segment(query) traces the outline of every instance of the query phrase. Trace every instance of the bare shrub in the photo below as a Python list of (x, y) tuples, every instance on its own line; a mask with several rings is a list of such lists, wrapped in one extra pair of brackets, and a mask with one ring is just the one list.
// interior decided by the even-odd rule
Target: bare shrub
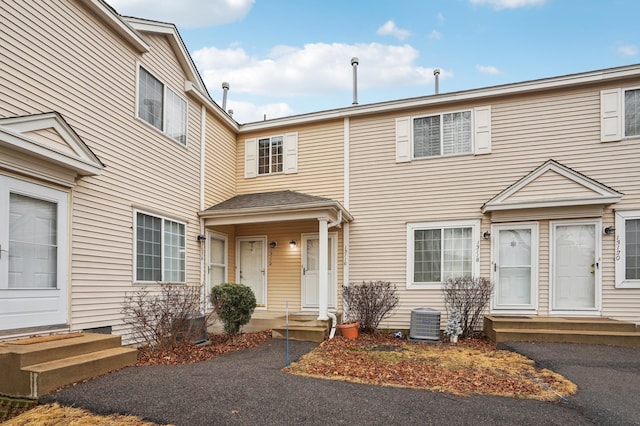
[(202, 300), (199, 286), (180, 284), (160, 284), (152, 289), (144, 287), (130, 294), (126, 294), (122, 311), (125, 316), (124, 323), (130, 327), (136, 340), (143, 343), (152, 348), (162, 350), (169, 350), (174, 348), (182, 342), (191, 342), (206, 333), (207, 327), (212, 320), (212, 313), (204, 313), (204, 321), (194, 320), (202, 315)]
[(493, 288), (493, 285), (489, 279), (483, 278), (460, 277), (447, 280), (443, 285), (444, 300), (448, 316), (457, 311), (460, 316), (460, 323), (462, 330), (461, 337), (470, 337), (474, 335), (477, 326), (490, 300)]
[(380, 323), (391, 311), (397, 307), (399, 300), (397, 295), (396, 286), (387, 281), (372, 281), (366, 282), (364, 281), (359, 284), (352, 283), (348, 286), (343, 286), (343, 297), (347, 306), (350, 320), (360, 322), (360, 330), (364, 333), (374, 333), (377, 329)]

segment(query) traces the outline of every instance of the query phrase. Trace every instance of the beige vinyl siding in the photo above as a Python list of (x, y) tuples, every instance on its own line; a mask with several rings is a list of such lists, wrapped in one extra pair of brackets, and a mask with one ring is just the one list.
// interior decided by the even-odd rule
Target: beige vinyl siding
[(594, 191), (577, 183), (569, 183), (565, 177), (553, 171), (548, 171), (539, 177), (524, 188), (507, 198), (509, 202), (513, 202), (521, 200), (543, 200), (548, 198), (550, 193), (556, 196), (571, 198), (589, 196), (595, 196)]
[[(243, 194), (264, 192), (288, 189), (312, 195), (330, 198), (342, 202), (344, 182), (344, 133), (343, 120), (335, 120), (329, 122), (298, 127), (277, 129), (269, 129), (262, 132), (238, 135), (237, 152), (237, 168), (236, 172), (238, 193)], [(286, 134), (292, 132), (298, 132), (298, 173), (286, 174), (262, 175), (248, 179), (244, 177), (245, 140), (253, 138), (260, 138)]]
[(64, 139), (60, 137), (59, 133), (53, 129), (44, 129), (36, 131), (28, 132), (23, 132), (24, 135), (29, 137), (43, 142), (49, 146), (52, 146), (53, 148), (63, 152), (71, 154), (76, 154), (70, 147)]
[[(456, 104), (445, 110), (457, 110), (482, 105), (491, 105), (492, 154), (479, 156), (465, 155), (452, 157), (420, 159), (405, 163), (395, 163), (395, 117), (426, 114), (438, 111), (421, 110), (371, 117), (351, 118), (350, 141), (350, 211), (356, 219), (351, 225), (350, 240), (350, 281), (384, 279), (397, 283), (400, 290), (401, 305), (388, 322), (388, 326), (408, 328), (411, 308), (426, 306), (444, 311), (441, 290), (406, 289), (406, 224), (410, 222), (444, 221), (466, 219), (482, 219), (481, 233), (490, 229), (491, 215), (479, 212), (483, 204), (548, 160), (553, 159), (624, 194), (622, 201), (613, 207), (640, 207), (640, 167), (639, 139), (627, 140), (611, 144), (600, 144), (600, 86), (559, 92), (480, 101), (478, 105)], [(640, 289), (613, 289), (613, 236), (603, 235), (603, 315), (640, 322), (640, 314), (628, 308), (640, 305)], [(530, 217), (525, 210), (495, 214), (505, 220), (512, 214), (519, 220), (539, 220), (539, 315), (549, 315), (549, 224), (544, 215), (563, 217), (562, 209), (529, 212), (543, 217)], [(552, 176), (546, 176), (538, 182), (534, 182), (522, 195), (537, 197), (545, 190), (548, 194), (569, 195), (563, 186), (554, 184)], [(491, 269), (490, 241), (481, 239), (481, 275), (489, 277)], [(613, 222), (611, 209), (606, 209), (603, 224)], [(598, 208), (580, 209), (590, 217)]]
[[(284, 312), (287, 301), (291, 313), (302, 309), (301, 303), (302, 258), (302, 233), (318, 233), (319, 228), (318, 221), (296, 221), (294, 222), (282, 222), (266, 224), (256, 224), (237, 226), (236, 237), (265, 235), (267, 239), (267, 311)], [(337, 232), (338, 236), (337, 270), (337, 278), (338, 310), (341, 310), (341, 291), (343, 268), (343, 246), (342, 231), (332, 228), (329, 232)], [(297, 248), (290, 248), (289, 242), (293, 239), (297, 241)], [(277, 247), (272, 250), (268, 246), (271, 241), (277, 241)], [(273, 251), (270, 257), (269, 251)]]
[[(197, 285), (200, 281), (200, 247), (196, 240), (199, 229), (200, 136), (200, 105), (184, 95), (184, 76), (167, 41), (160, 36), (146, 36), (152, 50), (140, 57), (122, 40), (75, 3), (59, 1), (51, 2), (26, 1), (0, 4), (3, 20), (10, 28), (0, 28), (3, 48), (0, 52), (0, 90), (11, 95), (0, 98), (0, 116), (35, 114), (54, 110), (58, 111), (106, 166), (101, 175), (79, 179), (72, 193), (71, 222), (71, 327), (76, 330), (112, 324), (116, 333), (122, 333), (121, 313), (123, 296), (139, 287), (132, 283), (134, 276), (134, 208), (186, 222), (186, 281)], [(188, 142), (186, 148), (135, 117), (136, 73), (138, 62), (188, 101)]]
[(237, 166), (236, 151), (236, 135), (226, 127), (221, 124), (219, 120), (214, 117), (212, 113), (207, 112), (206, 125), (206, 131), (207, 139), (205, 148), (206, 152), (205, 156), (206, 160), (205, 183), (205, 209), (212, 206), (236, 195), (236, 170)]

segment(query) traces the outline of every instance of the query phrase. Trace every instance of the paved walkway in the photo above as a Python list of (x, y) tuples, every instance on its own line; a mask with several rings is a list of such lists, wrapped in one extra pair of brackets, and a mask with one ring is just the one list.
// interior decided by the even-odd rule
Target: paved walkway
[[(581, 387), (580, 392), (567, 403), (554, 403), (495, 397), (456, 397), (446, 394), (400, 388), (370, 386), (344, 382), (306, 378), (285, 374), (280, 371), (285, 361), (285, 341), (271, 340), (256, 348), (235, 352), (201, 363), (179, 366), (130, 367), (44, 397), (40, 401), (83, 407), (100, 414), (119, 413), (136, 415), (155, 422), (182, 425), (374, 425), (535, 425), (640, 424), (640, 384), (638, 351), (604, 347), (537, 345), (518, 344), (511, 347), (529, 355), (573, 380)], [(292, 361), (314, 348), (314, 343), (290, 342), (290, 354)], [(585, 361), (597, 355), (599, 362), (594, 366)]]

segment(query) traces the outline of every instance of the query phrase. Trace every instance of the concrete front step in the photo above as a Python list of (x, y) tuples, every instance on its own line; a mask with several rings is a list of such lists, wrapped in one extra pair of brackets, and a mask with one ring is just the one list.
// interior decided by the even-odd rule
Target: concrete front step
[(112, 370), (135, 364), (137, 356), (137, 349), (121, 347), (121, 336), (90, 333), (72, 333), (23, 339), (0, 343), (0, 394), (18, 397), (37, 398), (44, 393), (77, 381), (94, 377)]
[[(288, 338), (291, 340), (304, 341), (321, 342), (328, 336), (328, 329), (324, 326), (311, 326), (289, 325), (288, 330)], [(284, 339), (287, 335), (287, 326), (282, 326), (272, 328), (272, 338)]]
[(23, 367), (23, 371), (28, 372), (30, 377), (30, 398), (37, 398), (62, 386), (82, 380), (98, 376), (123, 367), (135, 364), (137, 359), (137, 352), (136, 348), (117, 347), (103, 350)]

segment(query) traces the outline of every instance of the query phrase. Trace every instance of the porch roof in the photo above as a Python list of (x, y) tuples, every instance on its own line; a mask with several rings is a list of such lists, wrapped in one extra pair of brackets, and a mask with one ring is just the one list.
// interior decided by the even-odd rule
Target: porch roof
[(349, 212), (338, 201), (328, 198), (310, 195), (290, 190), (277, 191), (237, 195), (213, 206), (199, 213), (205, 222), (205, 226), (266, 222), (275, 222), (310, 219), (319, 219), (323, 218), (337, 225), (343, 222), (350, 222), (354, 219)]

